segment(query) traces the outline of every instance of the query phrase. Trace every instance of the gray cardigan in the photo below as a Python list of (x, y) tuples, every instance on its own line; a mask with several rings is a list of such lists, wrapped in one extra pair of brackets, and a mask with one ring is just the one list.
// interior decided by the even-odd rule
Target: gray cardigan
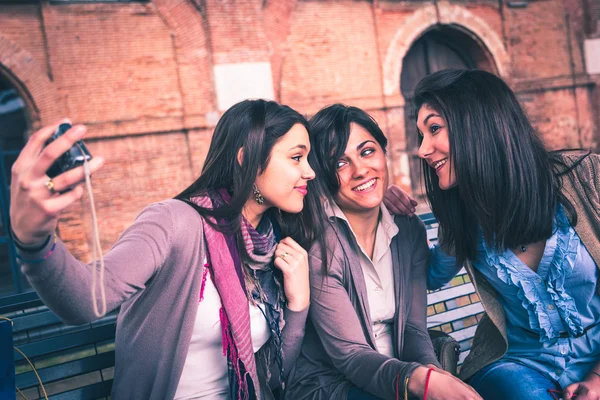
[[(201, 216), (186, 203), (176, 200), (168, 200), (145, 208), (105, 257), (105, 281), (108, 312), (121, 306), (117, 322), (115, 345), (115, 367), (112, 399), (172, 399), (175, 395), (190, 343), (198, 306), (205, 254), (205, 247)], [(91, 299), (91, 266), (82, 264), (71, 255), (62, 242), (58, 241), (54, 253), (42, 264), (24, 264), (22, 270), (45, 304), (65, 322), (71, 324), (83, 324), (95, 320)], [(300, 350), (308, 311), (296, 312), (285, 309), (286, 324), (282, 332), (284, 363), (284, 370), (289, 371)], [(276, 361), (265, 363), (259, 353), (264, 351), (273, 357), (276, 351), (269, 351), (270, 341), (256, 355), (262, 398), (273, 398), (266, 378), (268, 366), (274, 366), (273, 377), (278, 377)], [(25, 259), (36, 259), (48, 253), (53, 243), (49, 243), (47, 247), (36, 253), (21, 254)]]
[(384, 399), (396, 399), (396, 384), (402, 396), (406, 378), (421, 364), (439, 365), (426, 328), (426, 310), (427, 306), (426, 287), (427, 264), (429, 252), (427, 244), (425, 227), (418, 217), (396, 216), (395, 221), (400, 230), (391, 242), (394, 278), (394, 287), (397, 304), (394, 320), (393, 338), (395, 359), (376, 352), (364, 276), (356, 249), (357, 245), (345, 223), (336, 219), (327, 227), (325, 235), (328, 254), (328, 267), (325, 273), (321, 267), (320, 246), (315, 244), (310, 252), (311, 282), (311, 303), (305, 339), (296, 365), (289, 375), (286, 396), (290, 399), (347, 399), (348, 389), (353, 385)]

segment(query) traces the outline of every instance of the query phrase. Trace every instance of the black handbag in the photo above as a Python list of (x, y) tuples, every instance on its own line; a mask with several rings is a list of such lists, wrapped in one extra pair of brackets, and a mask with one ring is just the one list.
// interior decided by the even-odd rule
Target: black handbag
[(449, 372), (456, 376), (457, 376), (457, 368), (460, 352), (460, 347), (457, 341), (450, 335), (444, 332), (436, 330), (428, 330), (438, 360), (444, 370)]

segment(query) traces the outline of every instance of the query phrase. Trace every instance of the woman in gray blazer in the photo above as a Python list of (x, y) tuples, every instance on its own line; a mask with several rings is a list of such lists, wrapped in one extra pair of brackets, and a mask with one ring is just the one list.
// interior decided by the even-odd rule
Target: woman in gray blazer
[(481, 399), (470, 387), (440, 369), (426, 327), (426, 273), (428, 254), (425, 229), (418, 217), (392, 216), (382, 203), (389, 179), (385, 155), (387, 140), (373, 118), (358, 108), (336, 104), (320, 111), (310, 121), (311, 145), (316, 159), (314, 163), (317, 180), (326, 188), (328, 217), (325, 234), (326, 250), (319, 244), (314, 244), (309, 254), (311, 277), (311, 308), (301, 355), (290, 374), (286, 394), (289, 399), (393, 399), (417, 396), (432, 399)]

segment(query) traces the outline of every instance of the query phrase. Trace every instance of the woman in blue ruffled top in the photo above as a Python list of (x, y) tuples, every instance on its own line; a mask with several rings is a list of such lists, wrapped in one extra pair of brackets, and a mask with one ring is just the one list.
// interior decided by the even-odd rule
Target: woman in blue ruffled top
[[(427, 197), (440, 225), (440, 243), (431, 249), (427, 288), (436, 289), (447, 283), (464, 266), (469, 274), (486, 312), (479, 324), (470, 353), (461, 368), (460, 377), (470, 383), (484, 399), (600, 399), (600, 287), (599, 283), (600, 251), (600, 155), (580, 152), (547, 152), (514, 94), (504, 81), (490, 73), (476, 70), (444, 70), (427, 76), (419, 83), (415, 95), (420, 146), (418, 154), (422, 159)], [(406, 213), (406, 197), (396, 186), (386, 193), (386, 205), (393, 211)], [(408, 212), (414, 212), (414, 202), (408, 206)]]

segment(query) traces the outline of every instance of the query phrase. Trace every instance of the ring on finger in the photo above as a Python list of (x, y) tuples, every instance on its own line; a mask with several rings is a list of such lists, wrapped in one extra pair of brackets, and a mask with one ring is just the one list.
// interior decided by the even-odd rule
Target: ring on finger
[(54, 185), (55, 186), (53, 181), (51, 180), (53, 179), (49, 179), (45, 184), (46, 187), (52, 195), (53, 194), (55, 193)]
[(282, 253), (281, 255), (277, 256), (283, 260), (285, 260), (285, 258), (290, 254), (286, 252)]

